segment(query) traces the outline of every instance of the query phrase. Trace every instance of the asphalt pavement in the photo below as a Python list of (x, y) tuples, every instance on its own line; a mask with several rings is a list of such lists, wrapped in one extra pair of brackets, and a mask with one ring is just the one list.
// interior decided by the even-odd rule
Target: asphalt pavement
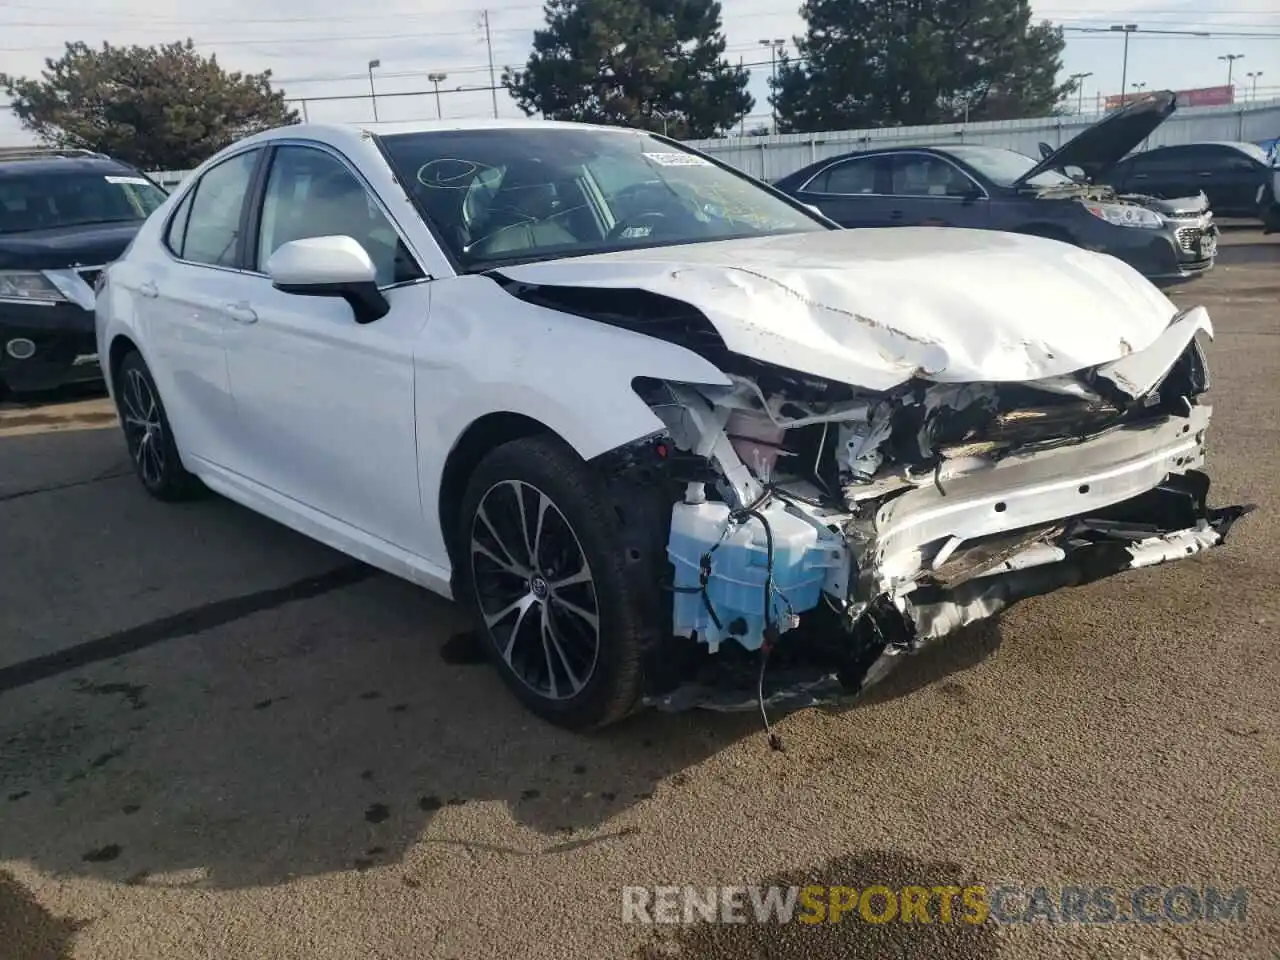
[[(1178, 288), (1176, 300), (1207, 305), (1215, 322), (1210, 459), (1215, 503), (1258, 503), (1220, 551), (1024, 603), (1002, 618), (917, 655), (863, 702), (843, 711), (802, 710), (780, 721), (786, 751), (771, 752), (754, 716), (642, 714), (603, 734), (578, 737), (546, 726), (522, 711), (487, 667), (455, 655), (464, 619), (452, 604), (354, 562), (218, 497), (176, 507), (150, 501), (132, 477), (110, 406), (102, 397), (60, 395), (0, 405), (0, 960), (406, 958), (888, 958), (1274, 958), (1280, 955), (1277, 867), (1280, 847), (1280, 627), (1280, 238), (1230, 231), (1214, 274)], [(625, 885), (866, 884), (894, 887), (979, 884), (1248, 887), (1244, 922), (996, 924), (624, 925), (619, 900)]]

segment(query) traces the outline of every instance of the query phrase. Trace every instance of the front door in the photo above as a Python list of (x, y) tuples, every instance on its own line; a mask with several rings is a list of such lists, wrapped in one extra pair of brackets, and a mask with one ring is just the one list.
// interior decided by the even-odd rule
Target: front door
[(934, 226), (985, 228), (989, 226), (990, 208), (986, 193), (974, 180), (952, 163), (934, 154), (904, 152), (893, 154), (890, 160), (889, 187), (892, 202), (890, 212), (891, 225)]
[[(236, 470), (255, 482), (382, 541), (416, 554), (424, 549), (416, 454), (414, 344), (428, 317), (430, 288), (385, 212), (349, 166), (335, 154), (315, 146), (285, 145), (275, 150), (265, 182), (251, 254), (254, 274), (249, 292), (239, 305), (227, 340), (230, 383), (239, 416)], [(392, 307), (387, 315), (369, 324), (356, 323), (352, 308), (341, 298), (288, 294), (275, 289), (265, 271), (271, 254), (288, 240), (346, 234), (362, 244), (377, 266), (379, 284)]]

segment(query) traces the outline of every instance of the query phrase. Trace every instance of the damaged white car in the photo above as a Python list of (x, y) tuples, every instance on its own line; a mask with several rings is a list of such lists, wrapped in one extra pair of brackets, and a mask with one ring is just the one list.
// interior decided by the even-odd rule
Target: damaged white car
[(1208, 376), (1198, 336), (1213, 333), (1204, 309), (1181, 310), (1122, 261), (1046, 239), (948, 228), (842, 231), (796, 202), (668, 139), (636, 131), (534, 121), (379, 127), (292, 126), (243, 140), (207, 162), (178, 189), (98, 283), (98, 348), (140, 481), (163, 500), (210, 488), (369, 563), (468, 605), (487, 653), (508, 685), (536, 714), (571, 727), (607, 724), (640, 706), (746, 708), (810, 703), (858, 691), (908, 652), (1034, 595), (1216, 547), (1246, 507), (1210, 508), (1204, 464)]

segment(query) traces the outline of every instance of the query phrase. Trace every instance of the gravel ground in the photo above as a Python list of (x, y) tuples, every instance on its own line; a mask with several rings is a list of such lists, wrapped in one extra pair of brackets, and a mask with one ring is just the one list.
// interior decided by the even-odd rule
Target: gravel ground
[[(223, 500), (171, 508), (148, 501), (131, 477), (105, 400), (62, 398), (0, 409), (0, 956), (4, 960), (195, 958), (735, 958), (1273, 958), (1280, 955), (1277, 897), (1280, 675), (1277, 664), (1280, 425), (1280, 239), (1233, 231), (1215, 274), (1179, 289), (1177, 299), (1209, 306), (1219, 333), (1210, 350), (1215, 418), (1209, 441), (1216, 502), (1257, 502), (1225, 548), (1204, 557), (1027, 602), (997, 622), (915, 657), (862, 704), (840, 712), (802, 711), (780, 722), (786, 752), (771, 752), (753, 716), (642, 715), (600, 736), (574, 737), (525, 715), (486, 668), (456, 661), (445, 644), (464, 625), (454, 606), (345, 559)], [(623, 925), (621, 886), (679, 884), (991, 885), (1009, 881), (1050, 885), (1214, 884), (1252, 889), (1245, 923), (1047, 924)]]

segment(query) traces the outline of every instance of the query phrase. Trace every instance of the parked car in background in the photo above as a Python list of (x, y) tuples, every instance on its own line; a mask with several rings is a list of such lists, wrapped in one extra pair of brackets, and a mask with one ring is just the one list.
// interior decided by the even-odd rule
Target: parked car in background
[(1134, 154), (1117, 163), (1102, 179), (1121, 193), (1139, 193), (1162, 198), (1186, 196), (1204, 192), (1214, 214), (1219, 217), (1250, 218), (1256, 216), (1260, 190), (1271, 176), (1267, 151), (1252, 142), (1205, 142), (1156, 148)]
[(1120, 260), (1037, 238), (970, 230), (844, 231), (780, 193), (680, 143), (643, 131), (537, 121), (493, 120), (347, 126), (295, 125), (257, 135), (223, 150), (190, 176), (107, 272), (97, 302), (98, 349), (140, 483), (157, 499), (179, 499), (207, 487), (351, 555), (466, 604), (484, 649), (509, 688), (539, 716), (575, 728), (613, 722), (640, 705), (742, 709), (857, 692), (917, 647), (1027, 597), (1217, 547), (1243, 509), (1208, 507), (1204, 456), (1207, 374), (1198, 335), (1213, 332), (1204, 308), (1182, 309)]
[(1267, 235), (1280, 232), (1280, 155), (1272, 155), (1271, 168), (1268, 182), (1264, 187), (1259, 201), (1258, 214), (1263, 223), (1263, 233)]
[(94, 284), (102, 268), (123, 252), (147, 216), (163, 202), (167, 194), (134, 167), (89, 151), (13, 148), (0, 151), (0, 392), (47, 389), (68, 383), (101, 380), (94, 337)]
[(1210, 269), (1216, 259), (1218, 231), (1205, 198), (1198, 194), (1169, 200), (1121, 193), (1096, 181), (1175, 111), (1174, 94), (1159, 92), (1119, 109), (1040, 161), (1011, 150), (984, 145), (898, 146), (862, 151), (820, 161), (779, 180), (774, 186), (848, 227), (947, 226), (1007, 231), (1046, 237), (1114, 255), (1153, 280), (1182, 280)]

